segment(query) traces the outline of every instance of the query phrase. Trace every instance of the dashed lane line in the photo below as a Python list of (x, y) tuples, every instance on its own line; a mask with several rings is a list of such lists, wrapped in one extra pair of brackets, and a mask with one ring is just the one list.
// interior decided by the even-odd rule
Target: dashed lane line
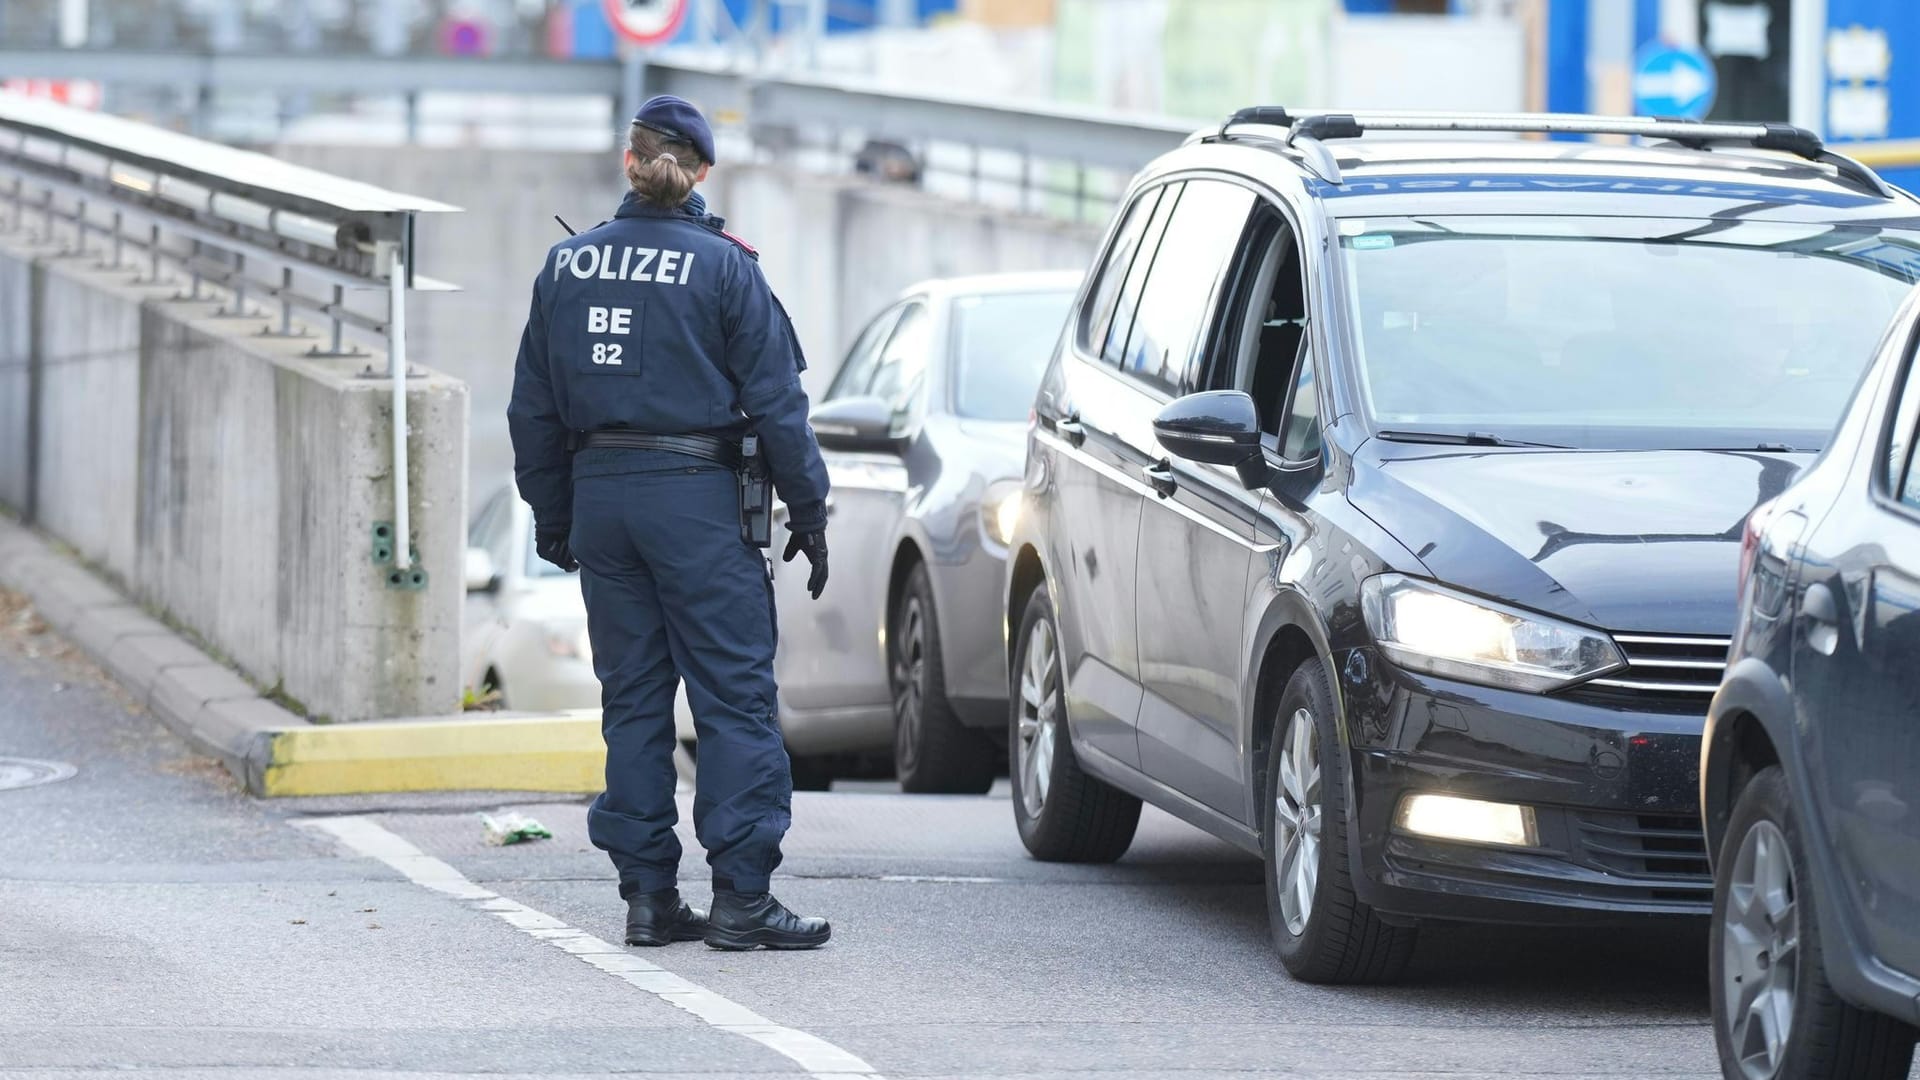
[(820, 1080), (883, 1080), (866, 1061), (814, 1035), (777, 1024), (739, 1004), (664, 969), (630, 951), (575, 928), (554, 917), (481, 887), (444, 861), (427, 854), (403, 838), (363, 815), (301, 820), (295, 825), (328, 833), (353, 852), (382, 861), (414, 883), (466, 903), (472, 909), (494, 915), (525, 934), (575, 956), (583, 962), (691, 1014), (715, 1028), (753, 1040), (795, 1061), (805, 1072)]

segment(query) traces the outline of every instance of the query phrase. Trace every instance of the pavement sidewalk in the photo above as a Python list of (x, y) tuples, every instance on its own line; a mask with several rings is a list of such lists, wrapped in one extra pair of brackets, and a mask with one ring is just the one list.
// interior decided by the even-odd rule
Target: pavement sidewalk
[(332, 795), (435, 790), (518, 790), (593, 794), (603, 786), (604, 756), (598, 709), (544, 714), (475, 714), (317, 725), (279, 705), (184, 634), (173, 629), (33, 530), (0, 516), (0, 584), (28, 596), (45, 622), (85, 651), (162, 722), (201, 751), (220, 760), (251, 793), (261, 796)]

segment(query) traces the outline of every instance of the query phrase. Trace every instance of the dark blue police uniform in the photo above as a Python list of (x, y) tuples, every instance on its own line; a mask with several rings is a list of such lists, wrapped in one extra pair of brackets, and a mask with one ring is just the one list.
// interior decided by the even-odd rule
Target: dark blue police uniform
[(793, 330), (750, 249), (727, 236), (698, 199), (667, 209), (628, 194), (612, 220), (553, 246), (540, 272), (520, 350), (509, 417), (519, 487), (544, 534), (562, 529), (581, 571), (596, 673), (603, 684), (606, 789), (589, 810), (590, 839), (612, 856), (626, 896), (674, 888), (682, 849), (675, 836), (674, 705), (676, 677), (685, 682), (699, 742), (694, 821), (719, 890), (765, 894), (790, 820), (791, 770), (777, 723), (772, 663), (777, 635), (768, 567), (760, 551), (740, 538), (737, 477), (721, 464), (665, 450), (592, 447), (570, 451), (580, 434), (613, 429), (655, 434), (757, 435), (793, 531), (824, 530), (828, 484), (799, 377), (805, 365)]

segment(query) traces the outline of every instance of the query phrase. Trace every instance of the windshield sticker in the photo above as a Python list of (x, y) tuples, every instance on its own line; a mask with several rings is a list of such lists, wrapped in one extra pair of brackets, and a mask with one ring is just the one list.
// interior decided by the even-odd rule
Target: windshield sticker
[(1392, 248), (1396, 242), (1393, 235), (1384, 233), (1363, 235), (1351, 238), (1348, 245), (1354, 250), (1376, 250)]

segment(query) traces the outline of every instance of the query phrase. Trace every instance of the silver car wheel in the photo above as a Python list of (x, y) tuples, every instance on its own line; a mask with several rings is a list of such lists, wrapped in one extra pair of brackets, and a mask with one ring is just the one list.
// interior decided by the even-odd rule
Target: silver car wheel
[(1721, 934), (1723, 1003), (1730, 1014), (1724, 1018), (1742, 1074), (1752, 1080), (1771, 1080), (1779, 1074), (1784, 1059), (1795, 1007), (1799, 954), (1799, 924), (1793, 868), (1785, 834), (1771, 821), (1760, 820), (1744, 836), (1730, 873)]
[(1020, 686), (1018, 764), (1023, 808), (1030, 819), (1038, 817), (1043, 809), (1052, 775), (1058, 723), (1059, 675), (1054, 635), (1049, 621), (1043, 617), (1034, 624), (1028, 638)]
[(902, 612), (901, 624), (895, 639), (896, 652), (893, 665), (896, 745), (902, 764), (917, 762), (919, 727), (923, 714), (926, 685), (925, 628), (921, 605), (917, 597), (909, 596)]
[(1303, 707), (1294, 713), (1285, 732), (1274, 790), (1273, 843), (1280, 909), (1288, 932), (1297, 938), (1306, 931), (1317, 888), (1321, 834), (1321, 773), (1316, 722), (1309, 711)]

